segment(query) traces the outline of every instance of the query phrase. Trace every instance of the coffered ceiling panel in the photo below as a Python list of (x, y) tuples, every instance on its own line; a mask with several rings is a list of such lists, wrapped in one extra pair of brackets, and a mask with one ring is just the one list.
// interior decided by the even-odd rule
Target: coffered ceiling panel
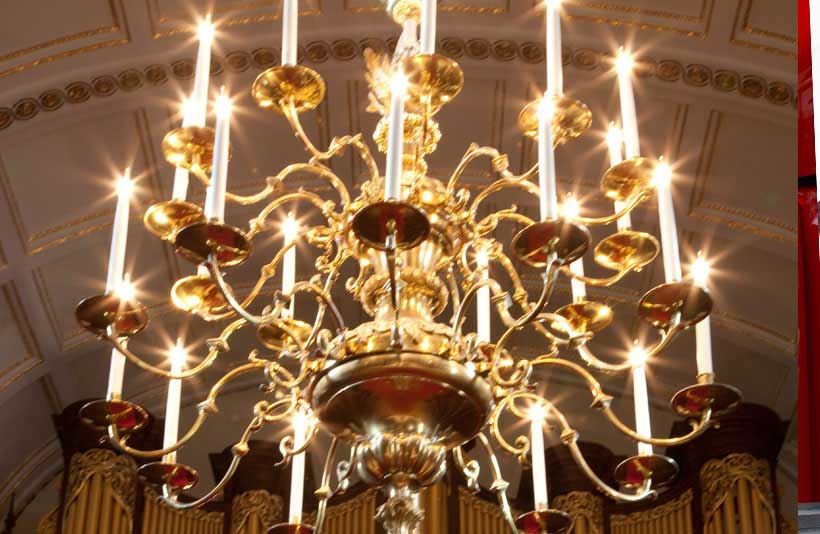
[[(132, 176), (138, 185), (133, 210), (141, 210), (148, 206), (147, 199), (159, 197), (154, 175), (146, 171), (153, 166), (146, 130), (144, 111), (125, 109), (83, 119), (57, 130), (50, 129), (47, 124), (2, 146), (0, 150), (0, 184), (4, 187), (20, 238), (29, 254), (33, 254), (86, 233), (104, 229), (113, 213), (116, 182), (125, 165), (131, 165)], [(47, 218), (40, 216), (47, 212), (56, 216)]]
[[(440, 0), (440, 8), (446, 12), (476, 13), (485, 14), (500, 14), (509, 12), (512, 1), (526, 3), (532, 0)], [(345, 9), (355, 12), (374, 12), (384, 10), (384, 3), (377, 0), (344, 0)]]
[(2, 30), (0, 34), (0, 77), (61, 58), (96, 49), (129, 43), (130, 35), (121, 0), (78, 0), (74, 2), (53, 2), (46, 0), (29, 0), (14, 7), (8, 6), (4, 8)]
[(567, 12), (571, 18), (619, 25), (623, 24), (643, 28), (672, 32), (687, 35), (704, 36), (708, 34), (713, 13), (714, 0), (671, 0), (660, 3), (652, 0), (625, 0), (613, 3), (594, 0), (580, 0), (565, 3)]
[(767, 51), (790, 57), (796, 57), (797, 51), (797, 2), (767, 2), (759, 0), (739, 0), (735, 23), (732, 35), (732, 41), (737, 44)]
[(0, 286), (0, 339), (2, 343), (0, 350), (0, 391), (25, 373), (42, 362), (42, 358), (29, 325), (29, 320), (25, 313), (18, 293), (13, 283), (8, 283)]
[[(790, 189), (766, 187), (768, 182), (798, 175), (794, 150), (797, 141), (794, 126), (779, 125), (758, 116), (723, 112), (712, 110), (703, 137), (692, 200), (691, 211), (694, 216), (736, 227), (741, 225), (751, 231), (794, 242), (796, 230), (794, 218), (793, 193)], [(748, 188), (761, 194), (743, 196), (742, 204), (737, 201), (738, 188)]]

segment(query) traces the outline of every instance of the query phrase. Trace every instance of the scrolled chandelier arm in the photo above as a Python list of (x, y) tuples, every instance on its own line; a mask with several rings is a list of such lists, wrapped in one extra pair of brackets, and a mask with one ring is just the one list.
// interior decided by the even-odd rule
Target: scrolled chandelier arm
[[(493, 490), (511, 532), (563, 533), (571, 523), (567, 515), (548, 506), (543, 422), (554, 421), (576, 464), (606, 496), (629, 503), (652, 497), (677, 474), (677, 464), (652, 449), (687, 443), (713, 426), (715, 416), (740, 402), (739, 391), (714, 379), (708, 323), (712, 302), (703, 268), (682, 278), (668, 162), (640, 156), (630, 58), (622, 53), (616, 62), (624, 135), (613, 127), (607, 135), (610, 165), (601, 178), (601, 193), (614, 203), (611, 214), (584, 214), (569, 195), (559, 210), (555, 163), (557, 151), (592, 126), (592, 111), (563, 91), (560, 0), (546, 0), (547, 92), (522, 110), (518, 122), (523, 135), (538, 143), (538, 162), (518, 176), (509, 170), (509, 157), (495, 148), (472, 144), (446, 179), (431, 175), (426, 159), (443, 139), (437, 113), (460, 93), (465, 78), (457, 62), (435, 52), (436, 0), (387, 0), (388, 12), (403, 29), (393, 58), (366, 51), (369, 110), (382, 116), (372, 137), (387, 159), (384, 175), (362, 132), (333, 138), (324, 150), (309, 139), (300, 116), (322, 104), (327, 87), (318, 73), (295, 62), (298, 0), (283, 0), (283, 63), (260, 74), (250, 91), (259, 105), (284, 117), (308, 158), (268, 176), (259, 192), (244, 196), (227, 191), (232, 104), (224, 91), (215, 104), (216, 128), (204, 124), (212, 29), (208, 20), (202, 30), (194, 93), (182, 124), (163, 139), (163, 153), (175, 168), (173, 198), (153, 205), (145, 214), (146, 228), (169, 243), (198, 270), (174, 283), (170, 299), (179, 308), (213, 325), (230, 321), (209, 344), (206, 356), (185, 371), (184, 345), (179, 340), (170, 372), (146, 362), (127, 348), (127, 340), (147, 328), (148, 312), (122, 282), (130, 188), (127, 174), (120, 186), (106, 292), (79, 303), (76, 314), (82, 326), (113, 345), (108, 396), (82, 408), (83, 419), (107, 429), (110, 441), (119, 451), (155, 461), (141, 468), (140, 476), (162, 488), (165, 502), (178, 510), (200, 506), (220, 493), (248, 450), (249, 437), (267, 424), (291, 423), (292, 433), (279, 443), (284, 461), (294, 466), (288, 523), (271, 527), (270, 533), (322, 533), (329, 497), (346, 490), (353, 475), (387, 493), (387, 502), (377, 514), (391, 534), (411, 532), (422, 516), (413, 495), (443, 477), (449, 452), (471, 488), (476, 489), (480, 465), (465, 454), (461, 446), (475, 438), (488, 453)], [(176, 497), (197, 482), (196, 472), (176, 460), (216, 408), (216, 399), (229, 381), (258, 372), (262, 392), (277, 400), (256, 403), (250, 423), (234, 446), (228, 473), (201, 500), (183, 504)], [(535, 380), (543, 369), (572, 373), (582, 379), (611, 428), (638, 443), (638, 453), (617, 466), (613, 488), (589, 467), (577, 443), (579, 434), (549, 398), (539, 394)], [(666, 280), (638, 300), (638, 316), (656, 329), (660, 338), (647, 348), (636, 345), (624, 361), (604, 361), (589, 347), (614, 318), (610, 307), (587, 297), (587, 287), (612, 287), (662, 255)], [(697, 325), (697, 381), (674, 395), (672, 407), (693, 426), (686, 435), (663, 439), (652, 434), (645, 370), (682, 332)], [(146, 424), (146, 410), (122, 398), (123, 367), (126, 361), (170, 381), (163, 449), (143, 451), (128, 446), (128, 436)], [(228, 356), (230, 336), (249, 327), (255, 330), (259, 347), (212, 385), (192, 426), (178, 438), (180, 381), (194, 377)], [(230, 284), (230, 269), (251, 257), (254, 239), (276, 233), (274, 218), (284, 210), (306, 208), (321, 215), (323, 222), (302, 229), (291, 211), (283, 225), (284, 241), (242, 298)], [(495, 447), (533, 466), (534, 510), (513, 518)], [(317, 495), (319, 505), (315, 526), (302, 523), (302, 498), (305, 456), (320, 431), (333, 435)], [(609, 397), (591, 371), (633, 376), (635, 428), (612, 411)], [(349, 149), (363, 162), (365, 179), (355, 197), (328, 163)], [(632, 228), (631, 215), (644, 201), (658, 198), (661, 239)], [(493, 211), (487, 199), (502, 192), (540, 203), (540, 217), (523, 215), (515, 205)], [(492, 181), (473, 194), (461, 181), (469, 167), (483, 157), (490, 160)], [(261, 208), (245, 230), (225, 224), (225, 203)], [(525, 358), (510, 345), (513, 336), (527, 328), (537, 334), (539, 357)], [(337, 293), (346, 292), (371, 317), (358, 325), (346, 318)], [(573, 302), (552, 310), (555, 287), (562, 276), (572, 287)], [(190, 172), (207, 191), (204, 208), (186, 199)], [(296, 249), (316, 253), (310, 275), (296, 277)], [(502, 416), (530, 422), (530, 434), (508, 438)], [(585, 275), (584, 262), (591, 247), (595, 263), (615, 273), (601, 278)], [(615, 224), (617, 231), (592, 245), (588, 227)], [(293, 183), (300, 175), (318, 179), (332, 195)], [(280, 272), (282, 286), (263, 307), (259, 297)], [(343, 267), (353, 263), (358, 270), (337, 288)], [(523, 272), (541, 273), (532, 295)], [(296, 297), (315, 298), (310, 317)], [(511, 225), (517, 233), (510, 243), (497, 236)], [(472, 309), (476, 311), (476, 330), (464, 332)], [(338, 447), (349, 446), (350, 458), (336, 462)], [(500, 335), (493, 337), (492, 320), (498, 320)], [(450, 320), (437, 317), (451, 309)], [(334, 463), (337, 483), (331, 486)]]

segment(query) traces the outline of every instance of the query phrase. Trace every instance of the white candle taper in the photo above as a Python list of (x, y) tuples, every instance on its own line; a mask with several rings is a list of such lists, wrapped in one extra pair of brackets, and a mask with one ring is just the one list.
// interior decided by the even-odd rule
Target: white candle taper
[[(611, 122), (607, 134), (607, 142), (610, 162), (609, 162), (611, 168), (623, 161), (623, 135), (621, 129)], [(617, 226), (618, 230), (625, 230), (631, 228), (631, 217), (629, 213), (617, 219)], [(615, 200), (614, 205), (616, 213), (624, 209), (625, 203)]]
[(562, 37), (561, 33), (560, 0), (545, 0), (546, 10), (546, 46), (547, 68), (547, 93), (554, 95), (561, 95), (563, 91)]
[(403, 72), (395, 72), (391, 81), (391, 100), (388, 118), (388, 145), (385, 178), (385, 199), (399, 200), (401, 196), (401, 184), (404, 137), (404, 104), (407, 87), (407, 80)]
[(436, 34), (437, 0), (422, 0), (421, 19), (421, 31), (420, 54), (434, 54), (436, 50)]
[(657, 192), (657, 198), (660, 226), (660, 233), (664, 268), (665, 282), (670, 283), (680, 281), (682, 277), (675, 213), (671, 189), (672, 169), (662, 158), (654, 173), (654, 181)]
[(224, 221), (224, 217), (230, 138), (231, 104), (223, 86), (215, 104), (216, 118), (215, 140), (210, 184), (207, 190), (204, 214), (210, 220)]
[[(111, 352), (109, 374), (107, 392), (107, 398), (110, 400), (121, 398), (124, 377), (125, 365), (126, 361), (122, 353), (116, 348), (112, 348)], [(115, 292), (119, 298), (125, 301), (130, 301), (134, 299), (134, 290), (128, 275), (124, 276)], [(120, 341), (123, 345), (127, 345), (127, 338), (121, 338)]]
[[(301, 524), (302, 520), (303, 500), (305, 469), (305, 452), (292, 456), (291, 462), (292, 472), (291, 480), (290, 497), (288, 520), (292, 524)], [(294, 448), (301, 448), (304, 444), (307, 438), (307, 434), (309, 427), (307, 416), (303, 413), (297, 413), (293, 419), (292, 426), (294, 434)]]
[[(696, 354), (697, 370), (698, 376), (712, 376), (714, 372), (713, 367), (713, 362), (711, 338), (711, 330), (710, 317), (708, 316), (696, 324)], [(708, 290), (709, 264), (699, 251), (696, 261), (692, 264), (691, 271), (692, 278), (695, 283)]]
[[(490, 288), (487, 286), (483, 286), (478, 289), (477, 296), (477, 336), (479, 341), (487, 343), (491, 340), (490, 293)], [(489, 274), (488, 270), (489, 260), (487, 252), (480, 248), (476, 253), (476, 263), (483, 281), (489, 278)]]
[(550, 96), (545, 94), (538, 111), (538, 136), (540, 207), (541, 220), (553, 219), (558, 216), (555, 164), (555, 157), (551, 130), (553, 114), (553, 104)]
[(534, 404), (531, 408), (529, 413), (530, 419), (530, 443), (532, 459), (533, 492), (534, 496), (534, 510), (539, 511), (548, 510), (547, 478), (546, 469), (545, 449), (543, 435), (543, 423), (545, 415), (543, 408), (540, 404)]
[[(573, 194), (568, 194), (565, 198), (562, 208), (563, 216), (571, 220), (577, 218), (580, 214), (580, 204)], [(571, 289), (574, 302), (583, 301), (586, 297), (586, 286), (584, 282), (573, 277), (571, 280)], [(574, 261), (570, 265), (570, 271), (577, 276), (584, 276), (585, 272), (583, 262), (583, 256)]]
[[(185, 200), (187, 197), (187, 193), (189, 182), (189, 173), (187, 169), (180, 167), (176, 167), (173, 182), (172, 198), (176, 200)], [(192, 126), (198, 111), (194, 99), (190, 98), (184, 100), (182, 106), (183, 116), (182, 127)]]
[[(296, 251), (295, 247), (291, 247), (285, 254), (283, 260), (282, 273), (282, 292), (287, 295), (292, 291), (295, 285), (296, 261)], [(294, 242), (299, 230), (298, 224), (292, 212), (287, 215), (283, 225), (284, 243), (285, 247)], [(295, 299), (291, 299), (290, 307), (286, 309), (286, 313), (292, 317), (295, 310)]]
[[(130, 169), (127, 168), (118, 182), (117, 191), (118, 195), (114, 218), (111, 244), (110, 248), (106, 284), (106, 294), (117, 294), (122, 298), (127, 297), (121, 293), (125, 286), (123, 277), (130, 207), (130, 200), (133, 188), (130, 178)], [(118, 350), (112, 348), (107, 391), (107, 398), (112, 399), (121, 397), (124, 376), (125, 358)]]
[[(636, 346), (631, 352), (630, 357), (632, 364), (632, 371), (636, 426), (636, 433), (640, 436), (646, 438), (651, 437), (651, 423), (645, 367), (647, 358), (646, 352), (642, 349)], [(653, 448), (651, 444), (638, 442), (638, 450), (640, 455), (649, 455), (653, 454)]]
[[(178, 439), (179, 420), (181, 399), (181, 379), (170, 379), (169, 382), (165, 416), (163, 442), (163, 448), (167, 448), (174, 445)], [(176, 345), (170, 350), (171, 373), (178, 374), (182, 372), (186, 358), (186, 354), (181, 339), (178, 339)], [(166, 454), (163, 458), (164, 463), (176, 463), (176, 451)]]
[(282, 64), (292, 66), (297, 64), (298, 56), (297, 52), (298, 48), (297, 40), (298, 30), (298, 0), (283, 0), (283, 6), (282, 29)]
[(616, 69), (618, 77), (621, 114), (621, 122), (623, 129), (624, 142), (626, 155), (627, 160), (640, 156), (640, 149), (636, 108), (632, 82), (633, 60), (630, 54), (621, 48), (616, 59)]
[(214, 33), (214, 27), (211, 21), (211, 16), (209, 13), (204, 21), (200, 22), (198, 30), (199, 44), (197, 56), (194, 83), (194, 89), (192, 95), (192, 99), (194, 103), (194, 112), (190, 126), (204, 126), (206, 121), (208, 98), (208, 92), (211, 58), (211, 50)]

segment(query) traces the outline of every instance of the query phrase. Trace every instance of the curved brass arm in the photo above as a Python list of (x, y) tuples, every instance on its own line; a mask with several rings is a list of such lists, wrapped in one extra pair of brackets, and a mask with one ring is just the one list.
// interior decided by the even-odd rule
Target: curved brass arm
[(326, 456), (320, 487), (314, 493), (318, 498), (319, 502), (318, 505), (316, 522), (313, 526), (315, 534), (322, 534), (326, 513), (328, 500), (334, 493), (330, 486), (330, 471), (335, 458), (338, 442), (338, 438), (334, 437), (332, 441)]
[(496, 494), (504, 519), (511, 530), (512, 534), (517, 534), (518, 530), (515, 523), (506, 493), (509, 483), (503, 479), (496, 455), (488, 439), (482, 432), (477, 437), (484, 447), (489, 458), (491, 471), (494, 480), (490, 490)]
[(593, 397), (593, 407), (600, 409), (614, 427), (632, 440), (662, 447), (670, 447), (684, 444), (703, 434), (712, 424), (711, 411), (707, 410), (703, 414), (699, 422), (693, 424), (693, 429), (688, 434), (672, 438), (663, 438), (645, 437), (638, 434), (633, 429), (622, 422), (610, 407), (611, 397), (604, 392), (599, 382), (585, 369), (576, 363), (561, 359), (537, 357), (530, 362), (533, 367), (540, 365), (546, 365), (562, 367), (575, 373), (587, 382)]
[(213, 253), (205, 264), (213, 281), (216, 282), (217, 287), (225, 300), (232, 309), (245, 320), (256, 327), (265, 322), (266, 316), (255, 315), (248, 312), (243, 304), (238, 301), (234, 294), (232, 289), (225, 281), (220, 268)]
[(461, 472), (467, 481), (467, 486), (470, 491), (475, 492), (479, 490), (478, 478), (480, 473), (480, 466), (478, 462), (468, 457), (464, 452), (461, 446), (453, 448), (454, 459), (457, 467)]
[[(245, 430), (241, 438), (232, 448), (232, 460), (221, 480), (205, 496), (192, 502), (184, 503), (177, 501), (174, 494), (167, 485), (163, 485), (163, 495), (162, 499), (166, 505), (176, 510), (184, 510), (200, 507), (215, 498), (224, 488), (234, 475), (242, 458), (249, 452), (248, 443), (252, 434), (259, 431), (266, 422), (283, 419), (291, 414), (293, 408), (292, 399), (286, 398), (271, 404), (266, 401), (260, 401), (254, 408), (256, 415)], [(286, 409), (278, 413), (282, 408)]]
[(142, 369), (160, 376), (171, 379), (184, 379), (196, 376), (211, 366), (220, 353), (228, 350), (227, 342), (230, 336), (237, 330), (244, 326), (247, 322), (243, 319), (239, 319), (227, 325), (218, 338), (208, 339), (209, 350), (208, 355), (198, 364), (194, 367), (178, 373), (173, 373), (152, 365), (144, 361), (130, 350), (124, 340), (104, 333), (101, 337), (111, 343), (115, 349), (133, 363)]
[(598, 218), (591, 218), (580, 216), (573, 217), (572, 220), (581, 224), (588, 226), (604, 225), (612, 223), (624, 216), (630, 213), (642, 202), (652, 197), (652, 190), (642, 190), (626, 201), (625, 205), (621, 210), (610, 215)]
[(198, 405), (198, 416), (186, 434), (174, 444), (162, 449), (147, 451), (132, 448), (126, 444), (127, 436), (121, 437), (117, 425), (109, 425), (108, 430), (109, 441), (113, 447), (121, 452), (140, 458), (156, 458), (177, 451), (197, 433), (209, 415), (217, 411), (215, 401), (222, 389), (235, 378), (249, 372), (266, 367), (269, 362), (262, 360), (253, 360), (248, 363), (232, 369), (220, 378), (211, 389), (205, 400)]
[[(636, 266), (634, 265), (630, 265), (611, 276), (606, 278), (593, 278), (575, 273), (567, 266), (563, 266), (561, 270), (566, 275), (572, 278), (580, 281), (588, 285), (599, 287), (608, 287), (618, 282), (628, 274), (633, 271)], [(580, 259), (575, 261), (581, 261)]]
[(506, 177), (495, 181), (478, 193), (469, 209), (469, 220), (475, 229), (479, 227), (475, 220), (480, 204), (488, 197), (492, 194), (507, 188), (517, 188), (537, 198), (540, 195), (538, 186), (532, 182), (521, 177)]
[(332, 224), (333, 221), (329, 214), (333, 209), (333, 202), (325, 199), (311, 192), (301, 190), (289, 193), (276, 198), (272, 201), (261, 210), (258, 216), (251, 221), (250, 229), (248, 233), (250, 239), (264, 229), (265, 223), (268, 216), (279, 207), (289, 202), (306, 201), (316, 207), (325, 218), (328, 223)]
[(471, 162), (479, 157), (491, 157), (494, 171), (499, 173), (504, 179), (521, 180), (528, 180), (537, 173), (538, 169), (537, 163), (526, 172), (518, 177), (514, 175), (508, 170), (509, 162), (507, 154), (501, 154), (495, 147), (481, 147), (474, 143), (470, 146), (448, 181), (446, 190), (448, 195), (453, 192), (461, 176)]

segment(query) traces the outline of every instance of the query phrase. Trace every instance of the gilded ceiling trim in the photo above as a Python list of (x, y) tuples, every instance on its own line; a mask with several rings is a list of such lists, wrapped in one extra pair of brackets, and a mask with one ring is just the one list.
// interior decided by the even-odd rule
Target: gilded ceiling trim
[[(0, 107), (0, 130), (10, 127), (13, 123), (31, 120), (42, 112), (59, 110), (66, 103), (78, 104), (95, 97), (108, 97), (120, 91), (134, 91), (144, 87), (164, 84), (170, 79), (188, 80), (193, 76), (194, 66), (191, 57), (164, 64), (154, 64), (141, 69), (128, 69), (116, 75), (98, 76), (89, 82), (80, 80), (68, 84), (63, 88), (53, 88), (38, 95), (21, 99), (9, 107)], [(673, 59), (660, 59), (644, 56), (637, 60), (638, 76), (669, 82), (678, 82), (692, 87), (711, 88), (720, 92), (736, 94), (749, 99), (762, 99), (776, 106), (796, 108), (796, 91), (789, 82), (765, 79), (760, 76), (713, 68), (702, 64), (686, 64)], [(466, 57), (473, 60), (486, 60), (490, 58), (500, 62), (520, 61), (527, 64), (542, 64), (545, 56), (543, 44), (535, 42), (517, 42), (509, 40), (490, 41), (480, 38), (463, 40), (454, 36), (439, 40), (439, 50), (452, 58)], [(388, 49), (395, 47), (396, 37), (386, 39), (368, 38), (356, 42), (350, 39), (311, 42), (299, 49), (300, 60), (319, 65), (329, 60), (348, 61), (361, 57), (363, 48)], [(213, 58), (211, 76), (220, 74), (225, 71), (242, 72), (251, 68), (261, 70), (277, 64), (280, 52), (273, 48), (260, 48), (250, 51), (239, 50), (228, 53), (224, 58)], [(610, 51), (582, 48), (574, 50), (564, 47), (564, 64), (582, 70), (597, 70), (608, 68), (611, 56)]]
[[(467, 4), (443, 4), (439, 6), (439, 11), (444, 12), (464, 13), (493, 15), (497, 15), (509, 13), (511, 6), (511, 0), (506, 0), (503, 7), (495, 6), (479, 6)], [(348, 12), (353, 13), (367, 13), (384, 12), (385, 6), (377, 2), (369, 5), (353, 6), (350, 0), (344, 0), (343, 9)]]
[(674, 33), (688, 37), (706, 38), (709, 34), (714, 8), (714, 0), (703, 0), (699, 15), (694, 16), (653, 9), (642, 8), (607, 2), (589, 1), (577, 4), (590, 9), (643, 16), (648, 16), (670, 20), (683, 23), (694, 23), (703, 25), (702, 30), (698, 31), (692, 29), (618, 17), (572, 13), (571, 9), (567, 9), (567, 19), (606, 24), (613, 26), (623, 26), (634, 27), (641, 30), (648, 30)]
[(0, 370), (0, 392), (31, 370), (43, 363), (42, 357), (33, 332), (27, 318), (18, 292), (12, 281), (0, 286), (0, 293), (11, 314), (14, 325), (25, 348), (25, 353), (23, 357)]
[(660, 10), (614, 3), (605, 1), (587, 0), (576, 0), (572, 4), (592, 9), (607, 11), (619, 11), (624, 13), (668, 19), (682, 22), (699, 23), (705, 23), (709, 24), (713, 9), (714, 0), (703, 0), (700, 9), (699, 14), (695, 16)]
[[(750, 22), (751, 12), (753, 8), (755, 0), (739, 0), (735, 17), (729, 42), (749, 48), (761, 51), (775, 54), (797, 60), (797, 53), (795, 49), (797, 42), (797, 37), (767, 30), (762, 28), (754, 27)], [(762, 37), (782, 42), (786, 45), (790, 45), (790, 49), (780, 48), (775, 46), (749, 41), (751, 40), (741, 38), (738, 34), (739, 29), (745, 35)]]
[[(112, 21), (111, 25), (84, 31), (64, 36), (40, 43), (0, 56), (0, 63), (25, 56), (37, 51), (100, 35), (124, 31), (125, 37), (87, 45), (43, 57), (18, 65), (0, 71), (0, 78), (12, 75), (45, 64), (84, 53), (115, 46), (126, 44), (131, 41), (131, 36), (124, 7), (121, 0), (108, 0)], [(123, 14), (121, 22), (115, 1), (119, 7), (119, 12)]]
[(62, 454), (58, 438), (55, 435), (52, 439), (40, 447), (30, 452), (6, 478), (0, 485), (0, 502), (4, 502), (12, 492), (17, 492), (21, 484), (29, 479), (34, 471), (42, 471), (50, 468), (50, 470), (60, 469), (62, 462)]
[[(178, 12), (171, 14), (163, 14), (158, 0), (146, 0), (146, 5), (149, 15), (150, 24), (153, 40), (184, 33), (193, 34), (197, 31), (190, 12)], [(247, 9), (255, 9), (272, 6), (277, 6), (282, 1), (259, 0), (261, 1), (247, 0), (224, 5), (213, 6), (212, 10), (220, 28), (277, 21), (281, 18), (279, 14), (281, 10), (277, 7), (267, 14), (251, 16), (238, 16), (223, 18), (222, 15)], [(321, 0), (315, 0), (317, 8), (301, 9), (298, 16), (314, 16), (322, 13)], [(158, 26), (173, 21), (179, 22), (188, 21), (186, 25), (163, 30)]]

